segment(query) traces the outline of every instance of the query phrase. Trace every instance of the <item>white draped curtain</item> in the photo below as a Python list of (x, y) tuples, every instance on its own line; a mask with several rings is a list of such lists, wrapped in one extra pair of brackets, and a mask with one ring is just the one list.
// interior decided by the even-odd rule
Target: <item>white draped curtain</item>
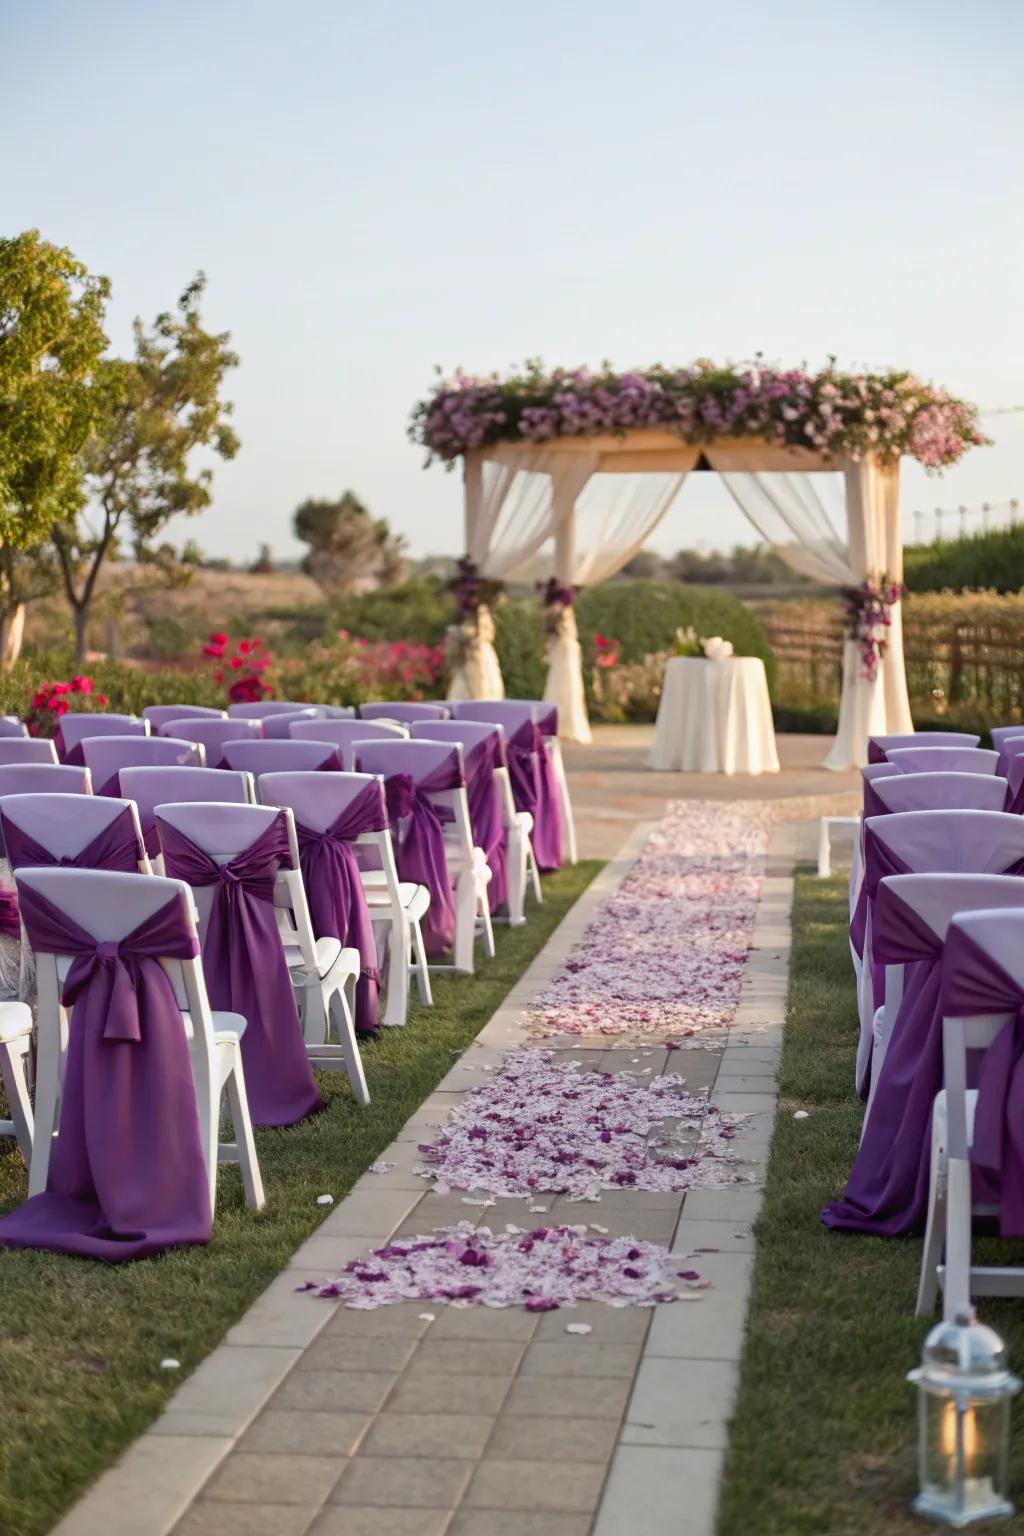
[[(736, 450), (711, 446), (706, 456), (739, 506), (767, 543), (794, 569), (824, 583), (851, 586), (885, 575), (894, 582), (903, 581), (902, 548), (898, 518), (898, 465), (883, 464), (871, 456), (848, 464), (842, 473), (770, 472), (729, 468)], [(853, 639), (844, 641), (838, 732), (824, 763), (835, 771), (867, 763), (867, 737), (877, 733), (911, 731), (912, 725), (905, 677), (901, 604), (895, 604), (885, 652), (874, 680), (864, 676), (860, 646)]]
[[(643, 546), (652, 531), (663, 518), (686, 478), (685, 472), (656, 471), (649, 473), (594, 473), (576, 500), (575, 513), (561, 520), (555, 535), (554, 572), (561, 584), (582, 587), (597, 585), (618, 573)], [(559, 633), (548, 642), (548, 669), (543, 699), (558, 706), (560, 736), (585, 744), (592, 740), (585, 700), (582, 659), (574, 610), (565, 611)]]
[[(553, 546), (553, 571), (561, 583), (580, 587), (598, 584), (616, 574), (642, 546), (667, 511), (701, 452), (763, 538), (795, 569), (828, 584), (857, 585), (869, 576), (902, 581), (903, 569), (898, 507), (899, 467), (868, 456), (836, 472), (830, 462), (810, 452), (776, 447), (752, 440), (714, 442), (700, 451), (667, 438), (648, 447), (640, 432), (619, 442), (561, 442), (549, 445), (505, 444), (467, 453), (465, 461), (466, 550), (485, 577), (503, 580), (522, 574), (549, 540)], [(825, 765), (837, 769), (864, 763), (870, 733), (912, 730), (904, 667), (901, 608), (893, 608), (887, 653), (873, 682), (864, 678), (858, 645), (845, 642), (839, 729)], [(544, 697), (559, 706), (560, 733), (576, 741), (590, 741), (583, 689), (582, 657), (573, 612), (568, 610), (561, 631), (549, 644), (549, 670)], [(504, 692), (489, 613), (481, 610), (478, 641), (453, 677), (450, 698), (501, 698)]]

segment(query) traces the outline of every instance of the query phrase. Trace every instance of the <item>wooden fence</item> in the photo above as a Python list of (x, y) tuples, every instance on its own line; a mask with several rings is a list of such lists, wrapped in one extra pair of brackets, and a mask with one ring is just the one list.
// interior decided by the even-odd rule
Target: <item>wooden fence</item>
[[(912, 706), (917, 714), (979, 717), (989, 721), (1024, 719), (1024, 613), (1016, 602), (1003, 618), (948, 616), (916, 611), (910, 601), (905, 605), (904, 627), (907, 679)], [(768, 604), (757, 607), (778, 662), (777, 702), (782, 705), (797, 708), (833, 705), (838, 701), (843, 639), (837, 604)]]

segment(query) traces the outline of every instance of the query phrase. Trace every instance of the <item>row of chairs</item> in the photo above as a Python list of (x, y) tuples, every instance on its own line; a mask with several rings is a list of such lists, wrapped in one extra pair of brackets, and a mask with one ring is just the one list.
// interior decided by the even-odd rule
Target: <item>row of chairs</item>
[(1018, 1234), (1009, 1212), (1024, 1199), (1024, 1169), (1006, 1165), (996, 1180), (975, 1147), (1002, 1138), (1007, 1089), (1006, 1043), (1014, 1034), (1024, 991), (1024, 817), (1015, 801), (1024, 768), (1024, 727), (994, 729), (995, 750), (980, 749), (977, 737), (950, 732), (873, 738), (863, 778), (863, 811), (857, 822), (850, 886), (851, 948), (857, 984), (860, 1029), (856, 1081), (866, 1105), (861, 1144), (844, 1201), (825, 1212), (826, 1224), (886, 1233), (926, 1227), (917, 1303), (919, 1316), (932, 1311), (940, 1283), (949, 1317), (974, 1295), (1024, 1293), (1024, 1270), (972, 1263), (972, 1223), (995, 1217), (1003, 1230)]
[[(509, 906), (512, 921), (522, 921), (527, 879), (540, 897), (539, 877), (530, 842), (531, 817), (516, 810), (504, 758), (504, 731), (483, 721), (450, 722), (443, 707), (410, 723), (330, 720), (311, 710), (277, 708), (273, 717), (290, 728), (266, 735), (262, 720), (225, 719), (213, 710), (182, 716), (179, 706), (160, 706), (167, 714), (134, 722), (126, 734), (107, 716), (82, 716), (83, 731), (101, 721), (110, 734), (81, 735), (74, 720), (62, 743), (65, 763), (4, 761), (4, 748), (40, 745), (9, 733), (0, 737), (0, 833), (44, 851), (47, 862), (76, 863), (115, 818), (129, 815), (138, 852), (137, 870), (146, 877), (146, 910), (169, 898), (162, 874), (164, 829), (170, 824), (221, 866), (260, 836), (260, 821), (285, 816), (289, 854), (279, 871), (274, 893), (308, 1053), (318, 1065), (345, 1067), (359, 1102), (368, 1101), (353, 1021), (360, 953), (314, 933), (302, 878), (296, 824), (324, 833), (335, 826), (350, 799), (376, 783), (383, 799), (383, 783), (407, 777), (416, 788), (433, 783), (432, 803), (445, 811), (445, 854), (455, 898), (454, 968), (472, 971), (475, 940), (482, 937), (487, 955), (494, 954), (487, 892), (491, 872), (474, 842), (463, 776), (463, 750), (497, 734), (503, 751), (494, 756), (510, 857)], [(39, 955), (39, 1015), (35, 1107), (29, 1091), (31, 1016), (23, 1004), (7, 1004), (0, 1017), (0, 1064), (12, 1117), (0, 1130), (17, 1134), (30, 1164), (30, 1196), (45, 1188), (67, 1050), (67, 1021), (59, 1000), (68, 957)], [(242, 1069), (245, 1019), (219, 1020), (209, 1007), (200, 963), (175, 962), (165, 957), (187, 1028), (212, 1202), (215, 1192), (219, 1104), (226, 1093), (236, 1140), (218, 1154), (241, 1161), (246, 1199), (256, 1207), (263, 1201)], [(421, 926), (430, 906), (430, 891), (399, 879), (387, 825), (354, 837), (364, 869), (361, 879), (379, 953), (388, 954), (387, 1023), (405, 1022), (410, 972), (415, 974), (422, 1000), (430, 1002), (430, 979)], [(116, 943), (139, 917), (137, 876), (105, 871), (18, 868), (16, 879), (69, 901), (68, 918), (91, 923), (96, 941)], [(205, 927), (204, 894), (201, 886), (187, 894), (187, 917), (198, 937)], [(320, 772), (324, 747), (333, 755), (340, 745), (348, 771)], [(315, 733), (345, 725), (344, 742), (318, 741)], [(205, 767), (208, 741), (222, 749), (217, 769)], [(277, 772), (280, 762), (295, 763), (292, 749), (305, 749), (301, 768)], [(150, 731), (181, 731), (183, 722), (207, 742)], [(440, 791), (436, 769), (444, 763), (452, 768)], [(96, 783), (103, 793), (84, 803)], [(235, 750), (247, 760), (235, 767)]]

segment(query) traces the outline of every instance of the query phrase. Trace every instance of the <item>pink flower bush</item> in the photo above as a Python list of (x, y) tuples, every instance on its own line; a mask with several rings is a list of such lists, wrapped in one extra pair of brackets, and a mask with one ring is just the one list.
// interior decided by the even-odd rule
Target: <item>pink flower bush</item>
[(558, 972), (530, 1006), (529, 1021), (543, 1035), (628, 1034), (637, 1036), (668, 1035), (678, 1040), (728, 1028), (739, 1001), (740, 982), (751, 941), (762, 874), (770, 807), (758, 802), (717, 803), (689, 801), (672, 803), (624, 882), (601, 911)]
[(74, 677), (70, 681), (43, 684), (32, 696), (24, 719), (29, 733), (33, 737), (53, 735), (63, 715), (70, 711), (81, 713), (104, 711), (110, 703), (106, 696), (95, 692), (92, 678), (83, 675)]
[(616, 1306), (671, 1302), (700, 1290), (701, 1281), (682, 1255), (671, 1255), (664, 1247), (630, 1238), (610, 1238), (593, 1235), (585, 1225), (539, 1226), (530, 1230), (510, 1225), (500, 1234), (464, 1222), (429, 1236), (393, 1241), (363, 1258), (349, 1261), (343, 1274), (318, 1287), (312, 1281), (301, 1287), (325, 1298), (342, 1298), (350, 1309), (369, 1310), (410, 1300), (438, 1301), (498, 1307), (523, 1306), (539, 1313), (594, 1300)]
[(358, 638), (353, 642), (347, 632), (341, 631), (338, 638), (353, 647), (353, 662), (357, 683), (367, 696), (401, 697), (414, 700), (436, 692), (440, 684), (444, 667), (444, 648), (440, 645), (435, 646), (407, 641), (371, 642)]
[[(735, 1123), (708, 1104), (706, 1095), (686, 1093), (683, 1078), (673, 1073), (644, 1080), (640, 1074), (584, 1071), (578, 1061), (558, 1062), (549, 1051), (529, 1049), (510, 1053), (502, 1067), (456, 1105), (451, 1120), (434, 1145), (422, 1145), (426, 1174), (454, 1189), (481, 1191), (494, 1196), (530, 1196), (542, 1192), (559, 1192), (580, 1200), (599, 1199), (601, 1189), (630, 1188), (645, 1191), (673, 1191), (746, 1182), (730, 1149)], [(652, 1132), (666, 1120), (676, 1121), (674, 1128), (652, 1137)]]
[(652, 368), (626, 372), (557, 369), (546, 374), (538, 361), (529, 362), (523, 374), (477, 378), (458, 372), (415, 407), (409, 429), (411, 438), (425, 447), (429, 456), (450, 463), (467, 450), (503, 440), (545, 442), (558, 437), (620, 433), (639, 428), (665, 428), (696, 445), (723, 436), (754, 436), (770, 443), (858, 457), (872, 450), (889, 459), (910, 454), (931, 470), (956, 462), (968, 448), (986, 441), (978, 426), (976, 408), (904, 371), (875, 374), (844, 373), (831, 363), (818, 373), (766, 365), (759, 358), (747, 365), (718, 367), (704, 358), (685, 369)]

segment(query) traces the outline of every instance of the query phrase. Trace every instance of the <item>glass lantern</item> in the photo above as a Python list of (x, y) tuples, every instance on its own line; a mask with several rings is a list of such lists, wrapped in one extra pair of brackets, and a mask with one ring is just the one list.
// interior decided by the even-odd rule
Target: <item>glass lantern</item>
[(993, 1330), (977, 1322), (973, 1312), (959, 1312), (953, 1321), (943, 1321), (930, 1331), (923, 1349), (921, 1366), (907, 1375), (919, 1391), (919, 1492), (912, 1506), (918, 1514), (955, 1528), (1010, 1515), (1014, 1510), (1007, 1497), (1010, 1403), (1021, 1384), (1008, 1370), (1005, 1344)]

